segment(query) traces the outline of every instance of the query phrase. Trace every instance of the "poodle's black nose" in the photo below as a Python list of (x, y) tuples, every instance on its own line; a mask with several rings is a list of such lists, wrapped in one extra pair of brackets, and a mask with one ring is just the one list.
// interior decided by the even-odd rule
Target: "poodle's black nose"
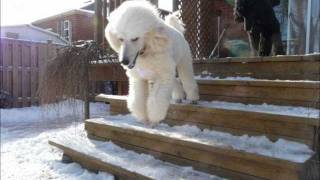
[(130, 64), (129, 63), (129, 59), (125, 57), (124, 59), (123, 57), (123, 61), (122, 59), (121, 64), (126, 65)]

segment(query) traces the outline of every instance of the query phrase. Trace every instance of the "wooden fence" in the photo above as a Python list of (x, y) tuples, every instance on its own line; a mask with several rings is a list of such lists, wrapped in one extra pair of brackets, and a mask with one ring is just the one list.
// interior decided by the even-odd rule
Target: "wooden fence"
[(49, 59), (54, 57), (58, 48), (63, 45), (54, 44), (49, 41), (46, 43), (35, 42), (11, 39), (1, 38), (0, 47), (0, 108), (9, 107), (24, 107), (38, 104), (38, 97), (37, 93), (39, 81), (39, 79), (45, 60)]

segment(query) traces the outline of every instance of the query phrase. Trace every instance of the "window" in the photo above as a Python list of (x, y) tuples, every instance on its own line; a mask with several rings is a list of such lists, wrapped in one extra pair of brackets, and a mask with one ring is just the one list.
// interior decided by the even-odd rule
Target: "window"
[(10, 38), (17, 39), (19, 38), (19, 34), (18, 33), (10, 32), (6, 32), (6, 37)]
[(170, 0), (159, 0), (158, 3), (158, 8), (162, 10), (169, 11), (167, 12), (172, 12), (174, 11), (174, 7), (173, 3), (176, 1)]
[(54, 30), (52, 28), (48, 28), (45, 30), (50, 31), (52, 32)]
[(72, 40), (71, 24), (72, 23), (68, 20), (65, 20), (61, 22), (62, 26), (61, 24), (61, 35), (67, 40), (71, 42)]

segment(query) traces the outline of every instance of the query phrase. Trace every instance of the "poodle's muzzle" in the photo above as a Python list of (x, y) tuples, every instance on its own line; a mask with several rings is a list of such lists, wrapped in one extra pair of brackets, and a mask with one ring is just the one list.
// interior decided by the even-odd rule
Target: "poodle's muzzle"
[(134, 67), (136, 63), (136, 61), (139, 55), (141, 54), (140, 51), (138, 51), (135, 56), (132, 62), (131, 63), (128, 57), (124, 57), (122, 61), (120, 61), (121, 64), (126, 66), (130, 69), (134, 68)]

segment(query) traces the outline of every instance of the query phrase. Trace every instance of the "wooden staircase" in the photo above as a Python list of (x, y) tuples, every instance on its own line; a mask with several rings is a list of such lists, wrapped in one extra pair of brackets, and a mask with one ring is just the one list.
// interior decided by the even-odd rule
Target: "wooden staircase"
[[(185, 103), (171, 103), (165, 122), (154, 128), (150, 128), (138, 122), (129, 115), (126, 106), (126, 96), (100, 95), (96, 96), (94, 100), (110, 104), (110, 116), (103, 118), (89, 119), (85, 121), (85, 129), (90, 139), (102, 141), (111, 141), (125, 150), (132, 150), (138, 153), (149, 154), (157, 159), (177, 165), (193, 167), (196, 171), (187, 175), (176, 176), (172, 179), (213, 179), (221, 177), (231, 179), (276, 179), (280, 180), (303, 179), (319, 179), (319, 133), (320, 129), (319, 108), (320, 81), (318, 80), (320, 73), (320, 59), (318, 55), (310, 56), (275, 57), (271, 60), (267, 58), (243, 59), (235, 59), (233, 63), (223, 58), (220, 63), (201, 62), (195, 63), (195, 70), (199, 75), (203, 70), (214, 75), (218, 70), (214, 68), (229, 65), (236, 73), (239, 66), (239, 73), (242, 77), (247, 72), (255, 72), (250, 67), (260, 67), (258, 63), (277, 66), (280, 74), (266, 75), (253, 73), (252, 77), (261, 79), (246, 78), (222, 79), (204, 77), (198, 80), (201, 100), (197, 106)], [(110, 172), (120, 179), (158, 179), (156, 177), (118, 165), (99, 156), (93, 155), (97, 152), (93, 149), (85, 152), (80, 151), (81, 142), (86, 140), (79, 141), (77, 146), (65, 142), (51, 140), (51, 144), (63, 150), (65, 154), (75, 161), (90, 169)], [(300, 71), (296, 73), (289, 71), (290, 78), (285, 78), (285, 74), (280, 67), (285, 67), (285, 64), (298, 70), (310, 67), (312, 72), (304, 73)], [(305, 77), (310, 77), (308, 81), (302, 81)], [(277, 65), (277, 57), (281, 65)], [(223, 72), (229, 76), (231, 72)], [(304, 64), (299, 66), (296, 62)], [(200, 175), (190, 176), (195, 173)]]

